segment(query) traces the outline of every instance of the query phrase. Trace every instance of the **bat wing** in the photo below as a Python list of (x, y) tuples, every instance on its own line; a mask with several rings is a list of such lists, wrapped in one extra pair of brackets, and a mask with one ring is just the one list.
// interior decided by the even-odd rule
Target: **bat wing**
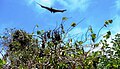
[(41, 5), (41, 7), (46, 9), (50, 11), (51, 9), (51, 8)]
[(41, 6), (41, 7), (46, 9), (50, 11), (52, 13), (53, 12), (54, 13), (59, 12), (63, 12), (67, 10), (59, 10), (47, 7), (40, 4), (36, 2), (37, 4)]
[(62, 12), (62, 13), (67, 10), (60, 10), (52, 9), (53, 14), (54, 13), (58, 12)]
[(51, 8), (44, 6), (36, 2), (37, 4), (43, 8), (44, 8), (50, 11), (51, 13)]

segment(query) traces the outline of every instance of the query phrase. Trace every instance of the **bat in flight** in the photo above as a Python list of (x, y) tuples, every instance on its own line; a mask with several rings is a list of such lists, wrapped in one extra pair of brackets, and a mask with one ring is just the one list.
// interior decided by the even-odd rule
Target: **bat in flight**
[(67, 10), (60, 10), (54, 9), (51, 7), (52, 8), (44, 6), (38, 3), (36, 4), (40, 5), (43, 9), (44, 8), (48, 10), (52, 13), (60, 12), (63, 13), (65, 11)]

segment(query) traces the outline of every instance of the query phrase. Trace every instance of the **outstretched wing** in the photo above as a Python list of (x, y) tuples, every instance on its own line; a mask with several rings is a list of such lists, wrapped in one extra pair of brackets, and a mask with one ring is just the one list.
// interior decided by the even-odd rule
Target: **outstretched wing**
[(41, 6), (41, 7), (46, 9), (50, 11), (52, 13), (53, 12), (54, 13), (59, 12), (63, 12), (67, 10), (59, 10), (47, 7), (40, 4), (36, 2), (37, 4)]
[(67, 10), (60, 10), (52, 9), (53, 14), (54, 13), (58, 12), (62, 12), (62, 13)]
[(50, 11), (50, 13), (51, 11), (52, 13), (51, 8), (44, 6), (36, 2), (37, 4), (41, 6), (41, 7), (46, 9)]

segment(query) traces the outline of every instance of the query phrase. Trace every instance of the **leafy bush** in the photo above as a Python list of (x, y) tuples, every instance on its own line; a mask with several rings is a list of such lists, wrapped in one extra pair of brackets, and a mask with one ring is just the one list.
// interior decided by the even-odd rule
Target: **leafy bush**
[[(85, 34), (85, 39), (83, 40), (77, 40), (75, 41), (69, 37), (70, 38), (67, 38), (67, 34), (75, 27), (80, 23), (72, 23), (70, 28), (67, 29), (67, 31), (64, 27), (64, 22), (69, 18), (63, 17), (62, 21), (59, 27), (52, 30), (45, 31), (41, 30), (37, 30), (37, 31), (32, 33), (28, 33), (22, 30), (12, 29), (6, 29), (5, 35), (3, 36), (1, 36), (3, 46), (7, 47), (6, 53), (3, 57), (3, 60), (0, 60), (0, 67), (5, 69), (9, 68), (14, 69), (30, 69), (34, 68), (43, 69), (83, 69), (100, 69), (105, 68), (112, 69), (110, 68), (116, 69), (120, 67), (120, 44), (120, 34), (118, 34), (114, 37), (116, 38), (112, 40), (113, 46), (114, 47), (109, 47), (109, 44), (107, 43), (107, 39), (110, 38), (111, 32), (109, 31), (103, 36), (104, 40), (98, 41), (99, 37), (103, 37), (100, 35), (99, 36), (100, 31), (105, 27), (107, 28), (108, 25), (112, 23), (112, 20), (105, 21), (105, 24), (100, 29), (97, 34), (95, 33), (91, 26), (90, 26)], [(92, 51), (95, 49), (99, 47), (101, 43), (102, 45), (101, 50), (97, 51)], [(85, 51), (86, 47), (87, 47), (91, 48), (87, 51)], [(90, 41), (90, 45), (88, 42), (86, 41)], [(38, 25), (35, 26), (38, 27)]]

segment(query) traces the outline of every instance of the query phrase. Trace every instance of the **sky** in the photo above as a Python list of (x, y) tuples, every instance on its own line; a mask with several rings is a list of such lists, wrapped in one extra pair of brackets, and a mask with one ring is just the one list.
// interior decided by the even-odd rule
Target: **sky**
[[(77, 22), (81, 21), (81, 19), (85, 18), (76, 28), (71, 31), (71, 34), (73, 34), (85, 32), (89, 25), (91, 25), (95, 31), (100, 29), (99, 28), (104, 25), (105, 20), (113, 19), (113, 23), (114, 24), (110, 25), (109, 29), (104, 29), (103, 32), (107, 31), (105, 30), (110, 30), (114, 33), (112, 34), (120, 33), (120, 0), (0, 0), (0, 32), (1, 34), (4, 30), (4, 28), (12, 28), (23, 29), (27, 31), (28, 32), (32, 32), (33, 29), (36, 24), (38, 24), (40, 30), (46, 30), (55, 28), (55, 27), (61, 23), (62, 16), (63, 17), (67, 17), (69, 18), (68, 21), (65, 22), (65, 27), (67, 28), (73, 22)], [(47, 10), (40, 7), (36, 2), (37, 2), (45, 6), (52, 7), (58, 9), (65, 9), (68, 10), (62, 13), (51, 13)]]
[[(83, 18), (85, 18), (85, 20), (81, 22), (81, 24), (77, 26), (74, 30), (78, 31), (83, 32), (83, 29), (85, 32), (85, 30), (89, 25), (93, 26), (94, 29), (98, 29), (103, 25), (105, 20), (112, 19), (114, 19), (113, 23), (114, 24), (110, 26), (112, 30), (116, 33), (116, 32), (120, 32), (120, 22), (120, 0), (100, 0), (18, 0), (0, 0), (0, 32), (4, 30), (4, 28), (13, 28), (15, 27), (19, 29), (23, 29), (29, 32), (32, 32), (32, 30), (37, 23), (40, 27), (40, 29), (46, 30), (54, 28), (56, 25), (60, 24), (62, 17), (66, 17), (70, 18), (66, 23), (65, 25), (69, 27), (72, 22), (78, 22)], [(54, 13), (56, 14), (51, 13), (47, 10), (40, 7), (36, 2), (37, 2), (45, 6), (51, 7), (59, 9), (64, 9), (68, 10), (63, 13)]]

